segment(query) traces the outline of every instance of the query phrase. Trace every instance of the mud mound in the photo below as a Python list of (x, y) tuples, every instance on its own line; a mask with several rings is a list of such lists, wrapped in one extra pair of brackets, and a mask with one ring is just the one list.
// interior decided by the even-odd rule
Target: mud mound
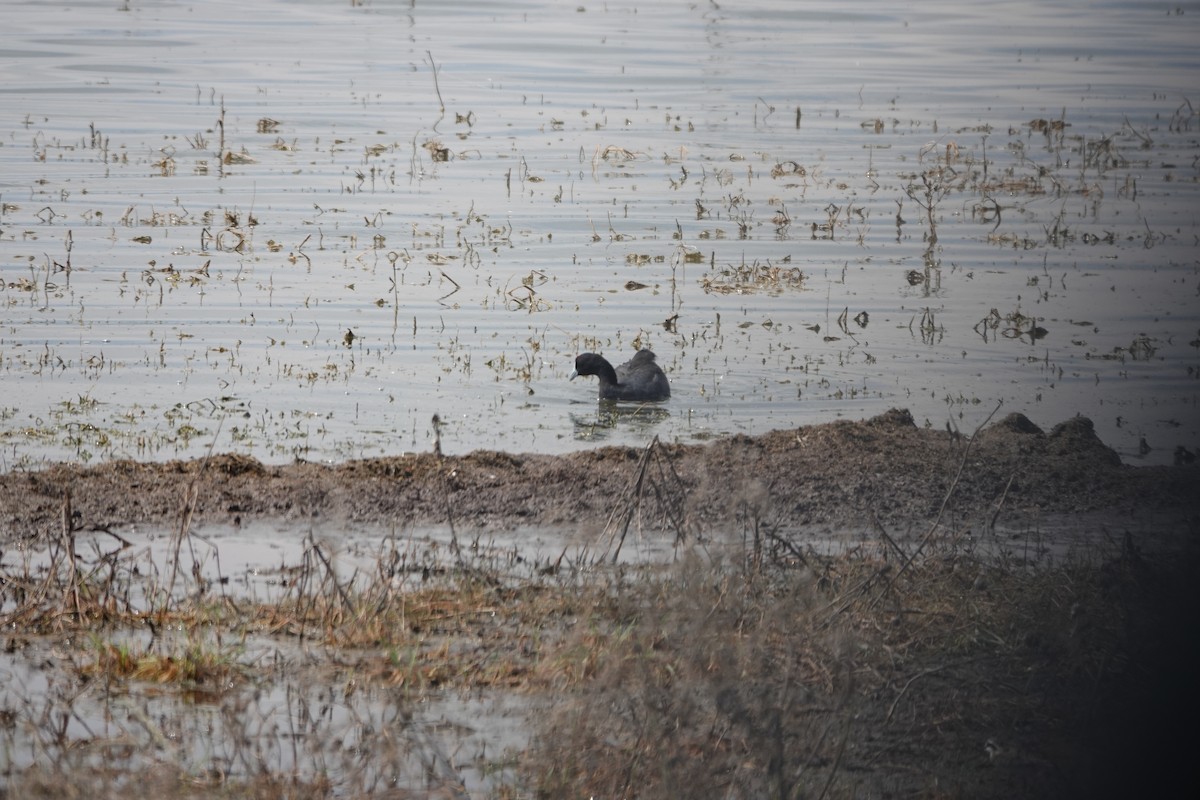
[(417, 526), (452, 521), (463, 526), (565, 525), (597, 520), (602, 524), (635, 486), (657, 498), (642, 517), (645, 526), (667, 528), (680, 522), (659, 511), (671, 503), (694, 523), (719, 528), (751, 513), (766, 515), (775, 526), (918, 524), (939, 514), (967, 514), (995, 506), (1012, 515), (1111, 510), (1119, 515), (1173, 508), (1196, 514), (1200, 470), (1195, 467), (1128, 467), (1096, 437), (1091, 421), (1080, 416), (1055, 425), (1048, 435), (1022, 414), (1009, 415), (974, 437), (917, 427), (906, 410), (894, 410), (863, 422), (841, 421), (754, 436), (738, 435), (704, 444), (652, 444), (652, 451), (612, 446), (558, 456), (480, 451), (461, 456), (410, 455), (349, 462), (334, 467), (305, 463), (269, 467), (245, 455), (225, 454), (210, 459), (163, 463), (115, 462), (97, 466), (59, 465), (36, 472), (10, 472), (0, 477), (0, 515), (9, 536), (30, 537), (60, 528), (67, 505), (77, 527), (103, 527), (173, 521), (192, 502), (194, 521), (235, 522), (245, 517), (314, 518)]

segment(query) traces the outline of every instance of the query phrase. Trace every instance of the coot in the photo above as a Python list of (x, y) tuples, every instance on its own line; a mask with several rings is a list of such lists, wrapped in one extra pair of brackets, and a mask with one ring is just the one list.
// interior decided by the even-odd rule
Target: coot
[(593, 353), (583, 353), (576, 358), (575, 369), (570, 376), (571, 380), (580, 375), (596, 375), (599, 380), (599, 398), (606, 400), (641, 401), (660, 401), (670, 398), (670, 386), (664, 373), (655, 362), (656, 356), (650, 350), (640, 350), (628, 361), (615, 369), (603, 356)]

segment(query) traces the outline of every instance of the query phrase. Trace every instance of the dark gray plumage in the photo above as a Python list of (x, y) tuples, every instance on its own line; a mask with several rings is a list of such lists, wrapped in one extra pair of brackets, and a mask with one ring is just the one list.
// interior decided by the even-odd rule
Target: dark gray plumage
[(570, 376), (571, 380), (580, 375), (596, 375), (599, 380), (599, 398), (603, 400), (648, 401), (658, 401), (670, 399), (670, 386), (665, 374), (655, 362), (656, 356), (650, 350), (639, 350), (631, 360), (614, 369), (604, 357), (594, 353), (583, 353), (576, 358), (575, 369)]

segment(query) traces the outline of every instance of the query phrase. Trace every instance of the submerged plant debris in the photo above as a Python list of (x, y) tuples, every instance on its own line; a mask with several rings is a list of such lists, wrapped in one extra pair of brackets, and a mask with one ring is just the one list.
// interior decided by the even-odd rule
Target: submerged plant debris
[(758, 292), (777, 293), (786, 290), (798, 290), (803, 287), (804, 275), (800, 269), (786, 265), (760, 264), (756, 262), (752, 264), (729, 265), (704, 276), (701, 280), (701, 285), (706, 292), (715, 292), (723, 294), (736, 293), (740, 294)]

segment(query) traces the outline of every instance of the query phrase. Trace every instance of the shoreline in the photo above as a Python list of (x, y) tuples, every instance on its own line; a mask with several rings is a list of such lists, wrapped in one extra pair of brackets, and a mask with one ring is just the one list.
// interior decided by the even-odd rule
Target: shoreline
[(752, 436), (736, 435), (699, 444), (663, 444), (655, 440), (645, 448), (611, 446), (562, 455), (514, 454), (484, 450), (442, 457), (429, 453), (351, 461), (334, 465), (301, 462), (272, 466), (235, 454), (160, 463), (121, 461), (96, 465), (57, 464), (37, 471), (0, 474), (0, 516), (13, 538), (34, 538), (49, 530), (60, 530), (67, 505), (77, 530), (178, 520), (186, 510), (192, 522), (239, 524), (244, 519), (314, 520), (423, 526), (451, 523), (470, 529), (605, 524), (621, 502), (636, 502), (644, 528), (663, 530), (730, 526), (751, 516), (788, 531), (812, 526), (917, 525), (939, 518), (957, 522), (980, 513), (1013, 525), (1045, 515), (1111, 511), (1115, 517), (1172, 511), (1185, 517), (1200, 513), (1200, 467), (1129, 466), (1097, 438), (1090, 420), (1076, 416), (1045, 432), (1021, 414), (1011, 414), (968, 437), (916, 426), (907, 410), (895, 410), (860, 422), (839, 421)]

